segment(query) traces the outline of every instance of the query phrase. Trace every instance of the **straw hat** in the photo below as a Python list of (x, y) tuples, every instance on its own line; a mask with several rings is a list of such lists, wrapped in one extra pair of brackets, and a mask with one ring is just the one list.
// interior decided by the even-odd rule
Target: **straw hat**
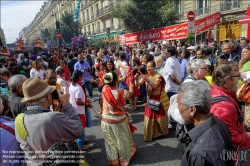
[(55, 86), (50, 86), (44, 81), (37, 76), (36, 77), (27, 79), (23, 84), (22, 87), (24, 95), (24, 98), (20, 101), (26, 103), (27, 103), (36, 101), (46, 96), (51, 93), (55, 90)]

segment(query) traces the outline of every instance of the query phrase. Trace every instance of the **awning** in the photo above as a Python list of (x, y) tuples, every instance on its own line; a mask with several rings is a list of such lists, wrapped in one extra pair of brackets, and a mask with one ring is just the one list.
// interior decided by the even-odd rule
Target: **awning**
[[(89, 40), (96, 40), (101, 39), (108, 38), (108, 36), (106, 32), (105, 34), (97, 35), (96, 35), (90, 38), (92, 39)], [(115, 32), (111, 32), (109, 36), (111, 38), (112, 38), (116, 35), (120, 35), (124, 33), (124, 31), (117, 31)]]
[(250, 22), (250, 15), (249, 17), (248, 15), (243, 18), (244, 19), (239, 20), (239, 24), (249, 24)]

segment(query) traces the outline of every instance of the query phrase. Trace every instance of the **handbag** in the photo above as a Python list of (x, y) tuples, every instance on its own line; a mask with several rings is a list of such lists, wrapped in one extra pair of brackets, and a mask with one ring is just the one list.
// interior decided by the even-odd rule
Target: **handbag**
[(236, 94), (238, 98), (241, 102), (250, 102), (250, 84), (249, 82), (245, 82), (241, 84), (238, 89)]
[(151, 99), (148, 99), (147, 105), (148, 103), (148, 108), (149, 108), (155, 111), (159, 111), (160, 105), (160, 101), (155, 100)]

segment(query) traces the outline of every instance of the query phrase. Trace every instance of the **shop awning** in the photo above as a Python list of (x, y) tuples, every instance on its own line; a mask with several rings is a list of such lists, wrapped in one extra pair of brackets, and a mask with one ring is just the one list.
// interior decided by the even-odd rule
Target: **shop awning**
[(239, 20), (239, 24), (249, 24), (250, 22), (250, 15), (249, 17), (248, 15), (243, 18), (244, 19)]
[[(93, 36), (90, 40), (96, 40), (101, 39), (108, 38), (108, 36), (106, 32), (105, 34), (97, 35)], [(116, 35), (120, 35), (124, 33), (124, 31), (117, 31), (115, 32), (111, 32), (109, 36), (111, 38), (112, 38)]]

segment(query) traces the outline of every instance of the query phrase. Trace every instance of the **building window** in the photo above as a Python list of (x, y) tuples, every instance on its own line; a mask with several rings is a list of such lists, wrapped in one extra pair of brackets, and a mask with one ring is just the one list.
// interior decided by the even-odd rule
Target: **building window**
[(100, 15), (99, 14), (99, 11), (98, 2), (96, 5), (96, 16)]
[(83, 10), (82, 15), (82, 21), (84, 24), (85, 20), (85, 15)]
[(182, 4), (181, 0), (177, 0), (175, 1), (176, 3), (176, 7), (178, 11), (178, 13), (182, 13)]
[(92, 30), (94, 34), (95, 32), (95, 27), (93, 23), (92, 25)]
[(97, 24), (98, 32), (100, 29), (100, 21), (98, 21)]
[(208, 9), (208, 0), (197, 0), (197, 6), (196, 15), (199, 15), (208, 14), (209, 10)]
[(239, 0), (224, 0), (221, 7), (221, 11), (229, 10), (237, 8), (241, 7), (240, 6)]
[(89, 10), (87, 9), (86, 11), (87, 21), (89, 21)]
[(110, 29), (113, 30), (114, 28), (114, 18), (111, 18), (110, 21)]
[(90, 8), (91, 15), (91, 19), (94, 19), (94, 14), (93, 7)]

